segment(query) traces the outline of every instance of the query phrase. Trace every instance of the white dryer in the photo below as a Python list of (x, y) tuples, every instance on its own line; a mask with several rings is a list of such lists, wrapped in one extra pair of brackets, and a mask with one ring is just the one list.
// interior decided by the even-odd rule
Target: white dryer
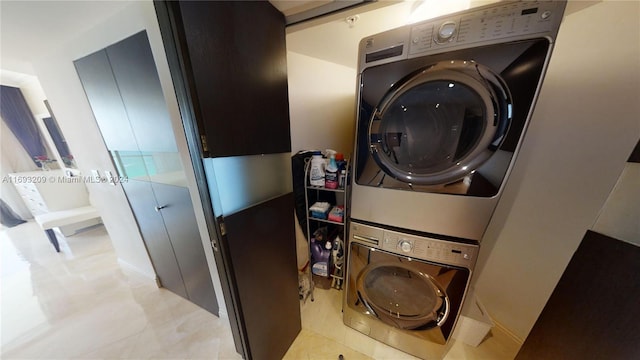
[(360, 43), (358, 74), (358, 109), (351, 209), (351, 219), (427, 233), (480, 241), (492, 215), (515, 159), (534, 107), (563, 14), (565, 1), (518, 1), (494, 4), (407, 26), (364, 38)]

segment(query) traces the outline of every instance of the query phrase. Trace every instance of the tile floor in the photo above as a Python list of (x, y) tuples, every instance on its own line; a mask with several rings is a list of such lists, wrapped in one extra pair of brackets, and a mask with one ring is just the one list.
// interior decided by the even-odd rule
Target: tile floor
[(37, 224), (31, 222), (0, 231), (0, 249), (2, 253), (1, 292), (1, 359), (157, 359), (162, 358), (185, 359), (242, 359), (235, 351), (227, 321), (218, 318), (167, 290), (157, 288), (153, 281), (125, 271), (119, 266), (109, 238), (104, 228), (99, 226), (67, 238), (61, 244), (62, 252), (57, 254)]
[[(1, 329), (1, 359), (157, 359), (161, 358), (184, 359), (242, 359), (235, 351), (227, 320), (216, 317), (165, 289), (159, 289), (150, 281), (120, 267), (105, 229), (100, 225), (61, 241), (62, 253), (57, 254), (37, 225), (30, 222), (13, 228), (0, 230), (0, 250), (2, 255), (1, 286)], [(411, 356), (375, 341), (343, 325), (341, 318), (341, 291), (316, 289), (314, 302), (301, 303), (303, 329), (285, 356), (287, 360), (308, 359), (337, 359), (341, 353), (346, 360), (367, 359), (416, 359)], [(477, 349), (456, 341), (445, 359), (513, 359), (520, 346), (503, 333), (496, 329)]]
[[(294, 342), (285, 356), (285, 360), (307, 359), (311, 360), (330, 359), (337, 359), (341, 353), (346, 360), (362, 360), (366, 359), (387, 360), (413, 360), (417, 358), (374, 340), (346, 326), (342, 322), (341, 308), (342, 304), (342, 291), (315, 289), (315, 302), (308, 301), (302, 305), (302, 324), (303, 330)], [(477, 348), (453, 339), (453, 345), (443, 360), (513, 360), (521, 345), (499, 329), (495, 327), (484, 341)]]

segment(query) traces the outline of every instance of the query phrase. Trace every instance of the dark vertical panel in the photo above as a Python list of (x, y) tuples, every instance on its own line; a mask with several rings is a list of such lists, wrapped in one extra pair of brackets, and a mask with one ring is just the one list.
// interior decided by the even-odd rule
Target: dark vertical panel
[(214, 213), (209, 190), (201, 156), (208, 156), (208, 151), (204, 151), (200, 136), (205, 134), (203, 126), (197, 119), (198, 106), (194, 97), (195, 92), (190, 77), (190, 68), (188, 56), (183, 41), (184, 28), (177, 2), (154, 1), (156, 11), (174, 87), (176, 94), (188, 144), (193, 168), (198, 186), (198, 190), (214, 253), (217, 269), (219, 274), (235, 347), (237, 352), (246, 358), (246, 343), (241, 333), (241, 315), (237, 309), (237, 293), (235, 289), (235, 282), (232, 277), (231, 264), (227, 259), (228, 250), (219, 240), (222, 236)]
[(243, 316), (249, 351), (247, 358), (264, 360), (281, 359), (301, 329), (301, 323), (299, 303), (293, 211), (293, 194), (289, 193), (224, 218), (228, 236), (224, 240), (228, 246), (239, 296), (240, 310)]
[(560, 359), (566, 360), (611, 359), (640, 359), (640, 247), (629, 244), (589, 230), (570, 262), (517, 356), (517, 360)]
[(137, 151), (138, 147), (129, 122), (107, 55), (106, 50), (102, 50), (74, 61), (75, 67), (100, 130), (108, 150), (118, 150)]
[(165, 206), (160, 212), (163, 219), (179, 265), (189, 299), (193, 302), (213, 313), (218, 314), (218, 306), (209, 269), (205, 255), (188, 189), (183, 187), (156, 183), (152, 183), (152, 187), (159, 206)]
[(194, 102), (198, 104), (200, 119), (205, 129), (211, 157), (290, 152), (290, 140), (284, 19), (283, 15), (267, 2), (259, 1), (210, 1), (194, 2), (186, 1), (179, 3), (184, 29), (184, 42), (187, 49), (192, 73), (191, 80), (196, 91)]
[(130, 122), (139, 147), (140, 151), (177, 152), (175, 138), (158, 75), (146, 32), (143, 31), (134, 35), (107, 48), (107, 55), (110, 63)]
[(47, 156), (47, 151), (33, 115), (20, 89), (14, 87), (0, 86), (0, 112), (2, 119), (21, 144), (26, 151), (40, 168), (41, 164), (35, 161), (36, 157), (43, 156)]
[(71, 154), (66, 141), (59, 128), (56, 121), (52, 117), (42, 118), (45, 126), (49, 132), (59, 154), (63, 158), (68, 158)]
[(124, 190), (141, 232), (142, 236), (152, 260), (155, 270), (162, 284), (162, 286), (183, 297), (188, 299), (188, 297), (176, 258), (172, 247), (168, 237), (162, 217), (155, 209), (156, 205), (156, 201), (150, 182), (131, 180), (122, 183)]
[(628, 162), (631, 162), (640, 163), (640, 140), (639, 140), (632, 152), (628, 160)]

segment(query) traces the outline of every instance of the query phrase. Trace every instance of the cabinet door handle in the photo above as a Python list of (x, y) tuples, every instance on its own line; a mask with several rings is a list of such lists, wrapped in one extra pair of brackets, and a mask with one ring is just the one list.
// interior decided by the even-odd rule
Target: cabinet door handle
[(167, 206), (168, 205), (165, 205), (161, 206), (155, 206), (155, 208), (154, 208), (156, 212), (158, 212), (162, 209), (166, 208)]

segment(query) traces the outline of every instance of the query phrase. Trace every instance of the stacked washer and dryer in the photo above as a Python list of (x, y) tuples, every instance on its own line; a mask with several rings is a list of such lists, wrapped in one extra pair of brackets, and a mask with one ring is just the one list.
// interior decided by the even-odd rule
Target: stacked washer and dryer
[(472, 276), (482, 238), (503, 190), (533, 111), (566, 4), (562, 1), (518, 1), (493, 4), (406, 26), (364, 38), (359, 47), (356, 139), (353, 175), (348, 252), (347, 283), (343, 306), (345, 324), (375, 339), (421, 358), (441, 358), (446, 352)]

